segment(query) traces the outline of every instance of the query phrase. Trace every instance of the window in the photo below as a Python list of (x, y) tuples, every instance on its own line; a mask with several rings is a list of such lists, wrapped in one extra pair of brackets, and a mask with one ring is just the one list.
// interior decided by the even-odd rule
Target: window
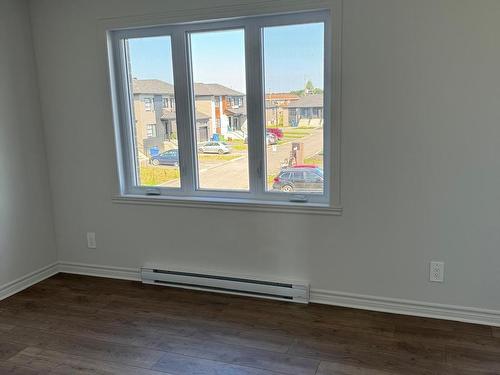
[(174, 98), (164, 97), (163, 100), (163, 108), (175, 109), (174, 108)]
[(145, 98), (144, 101), (144, 105), (145, 111), (152, 111), (153, 109), (153, 99), (149, 98)]
[[(176, 113), (170, 109), (161, 108), (161, 114), (154, 111), (154, 95), (174, 95), (171, 36), (129, 38), (123, 39), (123, 49), (128, 65), (128, 73), (134, 79), (128, 79), (129, 113), (131, 124), (127, 128), (128, 136), (132, 145), (129, 150), (130, 161), (127, 168), (132, 172), (128, 184), (141, 190), (159, 186), (175, 190), (180, 188), (180, 177), (179, 158), (177, 154), (164, 154), (169, 149), (176, 148), (176, 140), (171, 138), (175, 131)], [(154, 77), (162, 77), (163, 79), (151, 79)], [(144, 105), (140, 105), (144, 95)], [(148, 71), (148, 75), (144, 75), (144, 71)]]
[[(307, 114), (315, 106), (324, 106), (324, 22), (315, 23), (273, 26), (263, 28), (263, 45), (264, 87), (266, 93), (294, 92), (297, 96), (294, 105), (300, 105)], [(318, 192), (318, 188), (310, 189), (300, 186), (272, 183), (277, 168), (289, 168), (293, 169), (303, 165), (323, 169), (324, 125), (323, 119), (310, 120), (311, 116), (297, 118), (296, 113), (293, 109), (285, 107), (286, 115), (277, 122), (273, 121), (275, 116), (271, 113), (266, 113), (266, 122), (267, 130), (273, 132), (283, 139), (289, 139), (287, 148), (284, 141), (279, 147), (267, 147), (266, 162), (267, 190), (272, 192), (279, 190), (291, 194), (299, 190), (303, 192)], [(299, 82), (303, 85), (294, 91), (289, 82)], [(294, 40), (293, 50), (288, 45), (287, 40)]]
[[(153, 196), (157, 199), (267, 205), (289, 207), (331, 208), (337, 206), (338, 171), (333, 169), (339, 163), (332, 157), (338, 154), (334, 128), (333, 104), (338, 101), (338, 85), (333, 87), (339, 71), (334, 65), (332, 43), (331, 10), (229, 19), (218, 21), (187, 23), (177, 22), (172, 25), (110, 31), (110, 48), (116, 106), (115, 123), (118, 136), (121, 192), (123, 196)], [(273, 94), (290, 97), (289, 102), (279, 106), (279, 117), (266, 104), (266, 99)], [(147, 114), (154, 110), (154, 99), (143, 95), (163, 97), (163, 113)], [(175, 132), (155, 125), (175, 123)], [(134, 100), (143, 97), (145, 114)], [(141, 138), (143, 123), (149, 120), (157, 124), (145, 124), (145, 137)]]
[(149, 138), (156, 137), (156, 124), (149, 124), (151, 125), (147, 125), (147, 137)]
[(245, 74), (245, 35), (243, 27), (229, 30), (217, 30), (205, 32), (191, 32), (187, 34), (189, 39), (191, 63), (190, 69), (192, 73), (193, 83), (195, 115), (196, 120), (211, 113), (205, 112), (205, 102), (196, 99), (197, 91), (196, 87), (200, 82), (206, 90), (216, 95), (216, 106), (215, 117), (220, 125), (213, 133), (211, 138), (218, 140), (231, 139), (231, 144), (214, 143), (206, 145), (198, 138), (196, 145), (198, 151), (196, 155), (196, 180), (199, 189), (213, 190), (249, 191), (249, 167), (248, 148), (241, 142), (233, 141), (229, 120), (231, 113), (219, 98), (230, 95), (237, 91), (245, 94), (246, 89)]

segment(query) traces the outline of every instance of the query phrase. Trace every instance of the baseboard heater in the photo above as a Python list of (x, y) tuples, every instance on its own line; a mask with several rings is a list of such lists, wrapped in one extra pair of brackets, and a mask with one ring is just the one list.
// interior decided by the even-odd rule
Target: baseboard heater
[(141, 277), (143, 283), (190, 289), (202, 290), (214, 292), (243, 295), (301, 303), (309, 303), (309, 284), (297, 283), (277, 282), (209, 274), (196, 273), (154, 268), (141, 268)]

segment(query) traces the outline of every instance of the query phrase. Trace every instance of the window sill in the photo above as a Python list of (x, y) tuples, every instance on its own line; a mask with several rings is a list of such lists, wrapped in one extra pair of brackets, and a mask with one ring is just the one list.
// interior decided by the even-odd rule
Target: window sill
[(309, 203), (302, 205), (297, 203), (287, 202), (275, 202), (271, 203), (264, 201), (252, 201), (246, 200), (230, 199), (223, 201), (207, 198), (183, 198), (159, 196), (152, 197), (137, 195), (121, 195), (113, 197), (112, 202), (118, 204), (146, 205), (157, 206), (185, 207), (194, 208), (206, 208), (228, 210), (255, 211), (266, 212), (291, 213), (319, 215), (324, 215), (341, 216), (343, 209), (340, 207), (330, 207), (326, 205)]

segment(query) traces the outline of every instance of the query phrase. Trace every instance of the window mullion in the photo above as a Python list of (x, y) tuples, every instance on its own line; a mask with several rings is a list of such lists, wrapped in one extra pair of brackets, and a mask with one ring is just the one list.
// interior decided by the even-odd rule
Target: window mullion
[(263, 89), (261, 33), (260, 27), (253, 23), (248, 23), (245, 28), (245, 45), (246, 67), (247, 107), (247, 122), (249, 163), (250, 191), (252, 195), (259, 197), (264, 194), (265, 174), (265, 167), (264, 126)]
[(195, 174), (194, 151), (195, 149), (193, 133), (193, 118), (191, 98), (191, 87), (189, 75), (189, 61), (187, 51), (187, 39), (182, 29), (178, 28), (172, 34), (172, 47), (173, 71), (175, 86), (175, 102), (177, 130), (178, 134), (180, 167), (181, 187), (182, 191), (188, 193), (194, 192), (195, 188)]
[[(124, 40), (116, 40), (118, 57), (117, 58), (119, 69), (121, 76), (117, 81), (121, 86), (118, 92), (121, 96), (120, 101), (124, 104), (122, 110), (122, 119), (121, 124), (123, 124), (120, 129), (122, 141), (120, 150), (124, 161), (124, 171), (123, 176), (125, 183), (125, 190), (129, 191), (129, 189), (137, 184), (137, 171), (138, 167), (135, 152), (136, 148), (134, 122), (134, 113), (133, 100), (131, 96), (131, 90), (129, 86), (130, 72), (130, 67), (128, 64), (128, 43)], [(122, 190), (124, 189), (122, 185)]]

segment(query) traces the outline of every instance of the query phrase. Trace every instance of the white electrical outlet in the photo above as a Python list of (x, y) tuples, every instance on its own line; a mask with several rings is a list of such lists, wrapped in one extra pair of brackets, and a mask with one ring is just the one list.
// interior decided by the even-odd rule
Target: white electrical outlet
[(87, 232), (87, 247), (90, 249), (95, 249), (96, 247), (96, 236), (95, 232)]
[(431, 261), (430, 264), (430, 281), (433, 282), (444, 282), (444, 262), (438, 261)]

